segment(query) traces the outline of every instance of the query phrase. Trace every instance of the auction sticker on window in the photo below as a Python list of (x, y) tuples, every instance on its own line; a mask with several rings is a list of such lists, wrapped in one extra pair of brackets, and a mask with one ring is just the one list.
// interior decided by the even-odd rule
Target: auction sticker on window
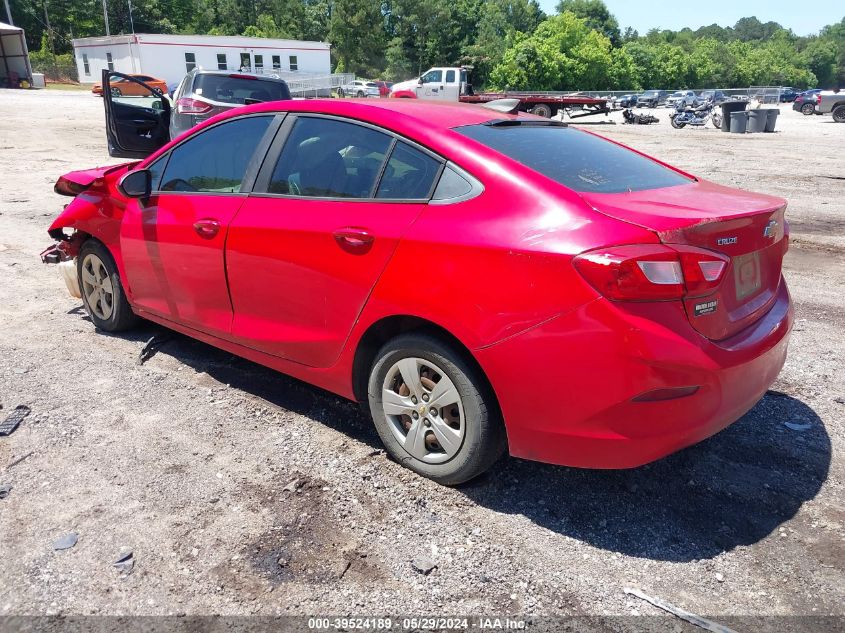
[(713, 299), (715, 300), (704, 301), (700, 303), (696, 303), (694, 306), (694, 315), (696, 317), (714, 313), (716, 312), (718, 305), (718, 299)]

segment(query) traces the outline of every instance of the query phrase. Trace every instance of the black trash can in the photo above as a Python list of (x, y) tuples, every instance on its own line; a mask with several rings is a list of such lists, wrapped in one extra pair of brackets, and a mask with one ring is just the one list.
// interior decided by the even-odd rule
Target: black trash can
[(770, 133), (775, 131), (776, 121), (780, 111), (776, 108), (767, 109), (767, 120), (765, 128), (765, 132)]
[(749, 133), (761, 133), (765, 131), (768, 118), (768, 114), (766, 110), (760, 109), (753, 109), (748, 111), (748, 115), (749, 117), (746, 131)]
[(747, 106), (747, 102), (743, 101), (726, 101), (721, 104), (722, 116), (721, 130), (724, 132), (730, 132), (731, 113), (745, 110)]
[(730, 116), (730, 125), (729, 129), (730, 133), (744, 134), (747, 130), (749, 115), (749, 113), (745, 111), (733, 111)]

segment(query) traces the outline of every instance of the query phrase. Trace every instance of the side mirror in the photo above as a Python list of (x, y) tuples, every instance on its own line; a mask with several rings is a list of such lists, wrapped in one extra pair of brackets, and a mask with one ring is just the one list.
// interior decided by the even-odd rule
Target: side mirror
[(423, 84), (424, 83), (422, 78), (419, 78), (417, 83), (418, 83), (419, 86), (422, 86)]
[(122, 177), (118, 184), (118, 190), (124, 195), (131, 198), (148, 198), (151, 193), (151, 172), (145, 168), (139, 170), (131, 171)]

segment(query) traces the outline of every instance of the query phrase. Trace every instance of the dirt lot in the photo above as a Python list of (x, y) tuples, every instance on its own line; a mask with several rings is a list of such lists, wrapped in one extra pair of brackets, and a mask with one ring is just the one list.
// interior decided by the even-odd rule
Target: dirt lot
[[(459, 614), (654, 615), (662, 612), (622, 592), (632, 586), (695, 612), (730, 622), (731, 616), (845, 614), (845, 461), (845, 371), (845, 126), (783, 109), (777, 134), (740, 137), (708, 129), (672, 130), (663, 109), (659, 126), (591, 125), (599, 131), (712, 180), (787, 197), (794, 240), (785, 268), (798, 313), (789, 358), (775, 389), (735, 425), (700, 445), (644, 468), (620, 472), (583, 471), (507, 459), (481, 480), (457, 489), (442, 488), (387, 460), (369, 423), (351, 403), (184, 337), (176, 337), (142, 367), (134, 362), (153, 326), (121, 337), (95, 332), (76, 299), (69, 298), (54, 268), (41, 265), (37, 253), (51, 242), (44, 230), (66, 201), (51, 191), (58, 174), (107, 162), (101, 101), (85, 93), (0, 91), (0, 418), (19, 403), (32, 406), (32, 414), (10, 438), (0, 438), (0, 482), (14, 486), (0, 505), (0, 614)], [(135, 568), (128, 576), (111, 566), (124, 546), (134, 550)], [(71, 550), (53, 552), (52, 541), (69, 532), (79, 533), (79, 543)], [(412, 559), (430, 557), (438, 567), (427, 576), (414, 571)], [(806, 430), (791, 430), (786, 423), (810, 424)], [(785, 620), (770, 624), (775, 631), (788, 629)]]

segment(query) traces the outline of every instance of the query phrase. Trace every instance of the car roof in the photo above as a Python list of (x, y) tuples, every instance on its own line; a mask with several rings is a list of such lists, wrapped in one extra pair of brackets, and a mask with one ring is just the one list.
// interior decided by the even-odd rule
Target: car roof
[(396, 99), (368, 100), (340, 99), (309, 99), (261, 103), (236, 109), (235, 113), (275, 111), (305, 112), (334, 114), (376, 123), (389, 127), (388, 123), (415, 125), (423, 124), (430, 128), (449, 129), (465, 125), (480, 124), (491, 120), (525, 118), (538, 119), (531, 115), (518, 115), (508, 114), (477, 105), (430, 100)]
[(271, 75), (258, 74), (249, 72), (242, 72), (233, 70), (197, 69), (194, 72), (195, 76), (204, 75), (214, 75), (238, 77), (279, 82), (285, 82), (282, 78)]

